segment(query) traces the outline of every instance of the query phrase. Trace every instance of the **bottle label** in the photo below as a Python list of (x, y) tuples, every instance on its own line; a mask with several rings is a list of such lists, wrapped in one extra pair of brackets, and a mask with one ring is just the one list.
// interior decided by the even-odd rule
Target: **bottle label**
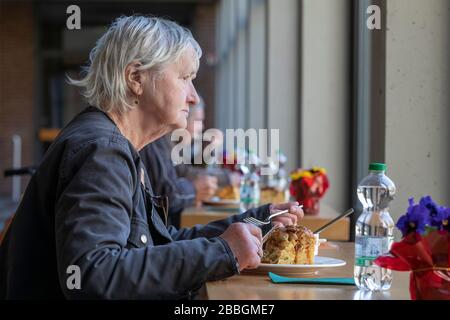
[(373, 260), (380, 256), (389, 252), (389, 238), (385, 237), (357, 236), (355, 240), (355, 265), (360, 266), (366, 267), (372, 265)]
[(241, 203), (246, 204), (256, 204), (256, 206), (259, 202), (259, 195), (257, 191), (256, 193), (257, 190), (247, 185), (245, 185), (241, 187), (240, 195), (240, 199)]
[(252, 204), (257, 203), (256, 199), (249, 197), (244, 197), (246, 198), (241, 198), (241, 203), (246, 204)]

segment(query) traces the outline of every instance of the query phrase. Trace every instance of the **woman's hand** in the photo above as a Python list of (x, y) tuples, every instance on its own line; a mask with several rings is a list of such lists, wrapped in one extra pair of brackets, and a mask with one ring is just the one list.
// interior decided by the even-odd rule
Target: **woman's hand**
[(270, 212), (273, 213), (277, 212), (277, 211), (289, 209), (288, 213), (272, 218), (272, 225), (280, 227), (283, 226), (295, 225), (303, 218), (304, 214), (303, 210), (299, 206), (299, 202), (288, 202), (290, 203), (275, 204), (270, 206)]
[(260, 263), (263, 254), (262, 243), (262, 234), (260, 228), (248, 223), (232, 223), (220, 237), (226, 241), (237, 260), (239, 265), (239, 270), (257, 268)]
[(218, 182), (216, 177), (204, 175), (200, 175), (194, 182), (194, 186), (196, 190), (196, 197), (195, 201), (197, 206), (201, 205), (202, 201), (208, 200), (215, 195), (216, 192), (218, 188)]

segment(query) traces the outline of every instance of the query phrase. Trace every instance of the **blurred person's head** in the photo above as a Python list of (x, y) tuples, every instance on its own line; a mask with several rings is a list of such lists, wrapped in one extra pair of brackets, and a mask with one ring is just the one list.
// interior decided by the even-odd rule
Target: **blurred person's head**
[(133, 118), (135, 123), (128, 123), (129, 127), (136, 126), (145, 129), (157, 130), (160, 135), (178, 128), (186, 128), (190, 106), (198, 104), (199, 98), (192, 82), (196, 75), (199, 65), (199, 60), (202, 54), (201, 49), (189, 30), (171, 21), (159, 18), (135, 15), (116, 19), (107, 31), (97, 42), (90, 54), (90, 63), (85, 69), (85, 76), (80, 80), (69, 79), (71, 83), (84, 88), (83, 94), (89, 103), (107, 113), (115, 115), (120, 118), (129, 113), (135, 113)]
[(187, 126), (186, 128), (190, 134), (192, 139), (196, 139), (201, 140), (202, 138), (203, 127), (205, 115), (204, 113), (205, 105), (203, 98), (199, 95), (199, 102), (190, 108), (189, 115), (187, 121)]

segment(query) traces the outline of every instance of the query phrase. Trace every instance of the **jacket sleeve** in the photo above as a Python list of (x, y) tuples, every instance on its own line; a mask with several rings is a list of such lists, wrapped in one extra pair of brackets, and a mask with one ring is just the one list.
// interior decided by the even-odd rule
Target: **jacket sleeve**
[[(171, 242), (163, 245), (137, 248), (127, 247), (127, 241), (130, 231), (130, 216), (133, 210), (133, 197), (136, 186), (140, 184), (132, 158), (122, 146), (111, 146), (112, 142), (107, 142), (102, 145), (89, 145), (65, 162), (69, 164), (61, 170), (62, 182), (55, 208), (56, 251), (59, 281), (65, 297), (78, 299), (93, 298), (120, 299), (175, 299), (190, 296), (190, 292), (200, 287), (205, 281), (219, 279), (238, 273), (232, 252), (223, 239), (217, 237), (209, 239), (201, 238), (192, 240)], [(81, 289), (68, 289), (67, 282), (69, 276), (66, 272), (71, 265), (78, 266), (81, 272)]]
[[(251, 216), (261, 220), (264, 220), (270, 213), (270, 208), (271, 204), (267, 204), (258, 208), (251, 209), (242, 214), (232, 216), (228, 218), (211, 222), (211, 223), (204, 225), (197, 225), (191, 228), (182, 228), (178, 230), (172, 226), (169, 227), (169, 231), (173, 239), (191, 239), (200, 237), (204, 237), (209, 238), (216, 237), (222, 234), (227, 228), (230, 224), (238, 222), (242, 222), (244, 218)], [(263, 235), (269, 231), (271, 227), (271, 224), (263, 227), (262, 230)]]

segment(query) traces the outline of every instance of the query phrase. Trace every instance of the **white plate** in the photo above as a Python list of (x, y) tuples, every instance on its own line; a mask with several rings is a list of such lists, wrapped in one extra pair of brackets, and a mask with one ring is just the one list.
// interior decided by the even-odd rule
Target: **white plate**
[(306, 264), (302, 265), (296, 264), (271, 264), (261, 263), (257, 269), (245, 270), (244, 269), (243, 273), (264, 274), (271, 272), (275, 273), (279, 275), (298, 275), (313, 274), (317, 273), (321, 269), (325, 268), (340, 267), (346, 265), (346, 261), (338, 259), (327, 257), (315, 256), (314, 260), (314, 264)]
[(231, 207), (229, 206), (235, 207), (239, 207), (240, 202), (237, 200), (228, 199), (224, 199), (212, 198), (212, 199), (204, 201), (203, 202), (204, 205), (211, 206), (218, 206)]

